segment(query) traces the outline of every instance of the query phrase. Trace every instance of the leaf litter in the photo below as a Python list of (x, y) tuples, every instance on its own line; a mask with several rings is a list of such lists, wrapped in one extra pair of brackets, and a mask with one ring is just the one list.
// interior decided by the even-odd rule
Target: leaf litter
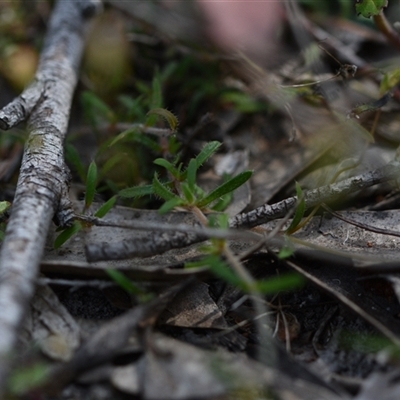
[[(103, 219), (111, 226), (83, 225), (82, 230), (57, 250), (53, 248), (55, 232), (50, 235), (40, 269), (46, 278), (38, 288), (20, 338), (25, 352), (18, 357), (33, 364), (45, 363), (42, 380), (14, 395), (37, 393), (47, 399), (90, 398), (122, 398), (126, 395), (147, 399), (235, 398), (324, 399), (370, 399), (380, 383), (379, 398), (396, 398), (399, 389), (396, 378), (398, 371), (399, 322), (398, 237), (389, 233), (398, 227), (397, 210), (367, 211), (366, 206), (379, 204), (396, 186), (385, 184), (368, 193), (364, 191), (330, 205), (336, 209), (348, 208), (337, 215), (321, 210), (298, 231), (286, 238), (284, 232), (291, 220), (270, 222), (256, 227), (257, 238), (253, 234), (227, 240), (230, 247), (256, 280), (268, 279), (295, 271), (307, 279), (304, 285), (266, 295), (244, 290), (213, 275), (207, 267), (185, 268), (185, 263), (201, 260), (205, 250), (190, 237), (198, 233), (173, 228), (185, 226), (199, 230), (199, 222), (191, 212), (175, 211), (162, 216), (156, 211), (115, 206)], [(346, 29), (341, 27), (341, 17), (333, 25), (341, 38), (319, 43), (330, 52), (319, 51), (316, 59), (304, 59), (299, 51), (289, 51), (282, 45), (286, 69), (259, 69), (239, 55), (235, 73), (230, 73), (241, 97), (230, 97), (231, 103), (220, 104), (210, 101), (219, 91), (201, 93), (214, 109), (213, 123), (196, 129), (196, 121), (209, 106), (200, 100), (194, 104), (195, 118), (184, 103), (184, 89), (164, 98), (165, 105), (176, 107), (175, 113), (156, 107), (174, 129), (186, 131), (190, 140), (183, 143), (186, 153), (197, 153), (206, 141), (216, 138), (224, 143), (218, 165), (212, 158), (200, 173), (199, 181), (213, 188), (223, 175), (221, 164), (240, 162), (233, 172), (242, 172), (248, 166), (255, 171), (253, 178), (236, 193), (230, 206), (231, 216), (268, 203), (274, 203), (295, 193), (294, 180), (308, 181), (311, 189), (347, 178), (342, 169), (352, 177), (381, 164), (368, 154), (374, 145), (385, 154), (379, 160), (391, 158), (399, 141), (394, 128), (397, 118), (397, 80), (390, 84), (393, 73), (385, 78), (385, 91), (394, 90), (389, 100), (375, 108), (382, 86), (374, 66), (383, 59), (379, 52), (365, 56), (361, 48), (374, 42), (374, 35), (348, 37), (348, 32), (357, 32), (357, 23), (348, 21)], [(225, 57), (208, 48), (204, 53), (181, 40), (190, 19), (190, 40), (198, 40), (201, 30), (191, 10), (167, 10), (159, 19), (160, 7), (147, 14), (133, 3), (124, 9), (146, 23), (135, 21), (138, 73), (147, 66), (151, 57), (169, 58), (168, 54), (158, 54), (151, 39), (165, 49), (171, 48), (180, 63), (186, 53), (193, 53), (196, 62), (206, 65), (214, 57), (225, 63)], [(321, 30), (332, 31), (327, 19), (318, 20), (299, 11), (299, 19), (307, 18), (308, 35), (321, 42)], [(344, 81), (336, 75), (338, 57), (343, 64), (358, 61), (363, 73)], [(109, 268), (117, 269), (138, 288), (138, 293), (128, 293), (106, 274)], [(251, 99), (267, 103), (267, 109), (246, 114), (240, 111)], [(126, 229), (121, 221), (159, 225), (160, 230)], [(356, 9), (366, 17), (378, 13), (386, 4), (369, 1), (366, 10)], [(97, 207), (93, 185), (85, 200), (88, 214)], [(276, 253), (288, 241), (292, 247), (286, 259), (279, 259)], [(373, 45), (392, 56), (390, 45), (377, 40)], [(226, 110), (230, 108), (235, 117), (225, 127)], [(91, 258), (89, 249), (100, 250), (102, 259)], [(99, 181), (105, 184), (107, 177), (99, 166)], [(348, 168), (342, 160), (355, 159), (354, 168)], [(292, 26), (292, 37), (286, 38), (293, 45), (296, 28)], [(260, 314), (256, 302), (261, 302), (265, 315)], [(285, 91), (272, 89), (277, 85), (288, 86)], [(97, 139), (110, 134), (99, 129)], [(33, 374), (18, 380), (23, 383), (32, 379)], [(321, 73), (327, 74), (328, 82), (320, 81)], [(127, 16), (120, 20), (129, 24), (133, 21)], [(172, 18), (176, 23), (157, 23)], [(211, 239), (208, 234), (200, 238), (202, 242)], [(130, 110), (139, 116), (143, 110)], [(161, 230), (170, 224), (171, 232)], [(115, 253), (121, 260), (110, 260)], [(316, 169), (322, 177), (315, 179)], [(274, 238), (267, 236), (275, 230)]]

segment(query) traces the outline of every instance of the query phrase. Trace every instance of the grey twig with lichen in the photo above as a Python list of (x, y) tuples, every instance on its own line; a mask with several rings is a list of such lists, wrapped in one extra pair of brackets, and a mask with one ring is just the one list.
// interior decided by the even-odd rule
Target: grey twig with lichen
[[(328, 203), (339, 199), (363, 189), (365, 189), (374, 185), (392, 180), (396, 180), (400, 175), (400, 162), (394, 161), (385, 166), (339, 182), (334, 184), (324, 186), (304, 192), (304, 198), (306, 210), (326, 202)], [(274, 219), (284, 217), (292, 208), (296, 206), (298, 199), (294, 196), (271, 205), (266, 204), (259, 207), (246, 213), (239, 214), (230, 219), (230, 227), (235, 228), (251, 228), (262, 224)]]
[(50, 22), (34, 83), (12, 102), (0, 111), (0, 126), (4, 129), (10, 128), (27, 119), (29, 135), (25, 148), (10, 219), (6, 231), (0, 255), (0, 394), (4, 389), (4, 385), (8, 370), (9, 355), (13, 350), (17, 340), (19, 328), (30, 300), (33, 296), (35, 283), (48, 232), (52, 218), (58, 212), (60, 204), (64, 205), (68, 204), (67, 195), (69, 174), (64, 162), (63, 145), (67, 129), (72, 98), (77, 82), (88, 18), (99, 4), (99, 0), (59, 0), (55, 6)]

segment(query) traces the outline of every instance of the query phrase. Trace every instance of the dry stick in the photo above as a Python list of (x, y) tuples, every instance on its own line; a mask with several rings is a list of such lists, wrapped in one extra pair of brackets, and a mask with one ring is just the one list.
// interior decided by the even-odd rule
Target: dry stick
[(66, 134), (72, 97), (78, 78), (78, 71), (84, 44), (84, 39), (88, 17), (93, 15), (99, 0), (59, 0), (56, 5), (51, 18), (35, 81), (28, 89), (0, 112), (1, 128), (10, 128), (28, 117), (29, 136), (23, 158), (10, 220), (8, 224), (0, 258), (0, 393), (5, 390), (4, 386), (9, 368), (9, 353), (13, 350), (17, 340), (18, 331), (33, 293), (38, 270), (51, 220), (58, 209), (60, 203), (68, 203), (67, 196), (69, 173), (64, 163), (63, 144)]
[(106, 242), (88, 243), (85, 247), (86, 258), (89, 262), (104, 260), (124, 259), (134, 257), (146, 257), (161, 253), (176, 248), (180, 248), (212, 238), (231, 239), (253, 241), (257, 242), (264, 239), (262, 236), (254, 232), (225, 229), (210, 228), (198, 225), (191, 225), (184, 223), (176, 224), (144, 221), (107, 221), (107, 219), (100, 219), (95, 217), (81, 216), (76, 216), (77, 220), (97, 226), (122, 228), (140, 231), (150, 231), (151, 233), (140, 238), (133, 238), (118, 242)]
[(49, 394), (56, 394), (79, 374), (91, 368), (100, 366), (112, 360), (127, 344), (132, 336), (141, 339), (145, 329), (154, 326), (159, 315), (173, 298), (178, 293), (195, 281), (192, 277), (165, 290), (156, 298), (144, 304), (141, 304), (104, 324), (94, 333), (86, 341), (77, 351), (69, 362), (56, 365), (51, 369), (47, 380), (41, 390)]
[[(334, 184), (323, 186), (313, 190), (305, 191), (304, 196), (305, 205), (307, 209), (314, 207), (323, 203), (328, 203), (338, 199), (343, 198), (347, 195), (377, 184), (397, 179), (400, 175), (400, 162), (396, 161), (392, 161), (385, 166), (339, 182)], [(251, 228), (262, 224), (274, 219), (284, 217), (297, 203), (297, 197), (293, 196), (272, 205), (265, 204), (247, 213), (239, 214), (230, 219), (230, 227), (235, 228)]]
[[(264, 239), (254, 233), (251, 236), (249, 232), (235, 233), (231, 230), (212, 229), (184, 224), (175, 225), (133, 221), (126, 221), (110, 222), (93, 218), (79, 217), (77, 218), (99, 226), (114, 226), (120, 228), (153, 231), (153, 233), (139, 240), (137, 238), (116, 243), (91, 243), (86, 246), (86, 256), (89, 261), (95, 261), (115, 259), (124, 259), (134, 257), (144, 257), (150, 255), (159, 254), (174, 248), (180, 248), (203, 241), (210, 237), (233, 239), (248, 239), (252, 241), (272, 241), (271, 237)], [(400, 163), (395, 160), (383, 167), (345, 180), (340, 182), (304, 192), (304, 200), (307, 209), (342, 198), (347, 195), (380, 183), (396, 179), (400, 174)], [(287, 216), (298, 205), (298, 200), (295, 196), (271, 205), (266, 204), (247, 213), (238, 214), (230, 219), (229, 224), (230, 228), (251, 228), (269, 221)]]

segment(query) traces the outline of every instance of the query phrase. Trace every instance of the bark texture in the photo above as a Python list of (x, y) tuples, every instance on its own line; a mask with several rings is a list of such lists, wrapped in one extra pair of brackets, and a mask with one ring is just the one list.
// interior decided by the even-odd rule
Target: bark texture
[(34, 287), (50, 223), (61, 204), (69, 203), (65, 199), (67, 195), (69, 174), (64, 162), (63, 145), (67, 129), (73, 93), (78, 79), (78, 70), (83, 49), (87, 20), (93, 13), (89, 12), (98, 2), (65, 0), (58, 0), (51, 18), (35, 81), (28, 89), (0, 112), (0, 127), (10, 128), (28, 117), (29, 136), (25, 149), (11, 215), (0, 256), (0, 396), (3, 390), (8, 368), (8, 355), (13, 351), (18, 337), (17, 333), (34, 292)]

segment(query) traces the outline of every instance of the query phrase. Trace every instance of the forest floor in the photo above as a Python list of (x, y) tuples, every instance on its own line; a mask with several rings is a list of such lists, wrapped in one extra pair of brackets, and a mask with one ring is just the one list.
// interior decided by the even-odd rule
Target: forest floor
[[(11, 358), (11, 370), (4, 396), (8, 399), (56, 400), (147, 399), (210, 399), (387, 400), (400, 398), (400, 252), (400, 230), (397, 151), (400, 140), (400, 75), (398, 49), (369, 19), (360, 17), (344, 2), (299, 2), (285, 8), (274, 52), (255, 60), (240, 52), (226, 53), (211, 43), (197, 10), (183, 1), (167, 7), (164, 2), (109, 2), (94, 20), (88, 38), (70, 115), (64, 156), (71, 171), (70, 196), (76, 215), (73, 225), (64, 229), (52, 224), (35, 281), (36, 288)], [(25, 87), (35, 73), (52, 8), (49, 1), (0, 3), (0, 105), (5, 106)], [(29, 126), (21, 124), (0, 134), (0, 205), (12, 204)], [(396, 3), (384, 10), (391, 24), (400, 16), (400, 7)], [(1, 240), (6, 237), (9, 212), (3, 212), (0, 223)], [(229, 189), (213, 193), (216, 187)]]

